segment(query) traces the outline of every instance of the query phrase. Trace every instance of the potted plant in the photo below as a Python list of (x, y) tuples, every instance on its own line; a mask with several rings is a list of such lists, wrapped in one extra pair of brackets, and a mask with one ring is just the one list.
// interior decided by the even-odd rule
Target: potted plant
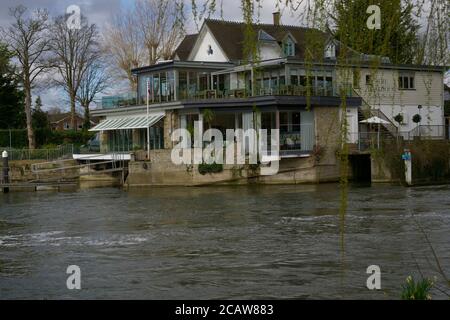
[(394, 117), (394, 119), (399, 125), (399, 127), (402, 123), (403, 125), (404, 118), (402, 114), (400, 113), (398, 114)]
[(421, 115), (417, 114), (415, 115), (414, 115), (412, 119), (414, 123), (418, 124), (420, 123), (422, 119)]

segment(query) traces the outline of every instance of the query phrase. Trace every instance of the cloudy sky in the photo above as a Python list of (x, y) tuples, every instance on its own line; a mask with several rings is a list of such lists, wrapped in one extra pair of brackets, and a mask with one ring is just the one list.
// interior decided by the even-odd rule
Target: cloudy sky
[[(22, 4), (30, 9), (43, 8), (47, 8), (52, 16), (64, 14), (68, 6), (73, 5), (78, 5), (83, 15), (87, 16), (90, 22), (98, 25), (102, 29), (111, 17), (121, 12), (121, 8), (133, 5), (134, 0), (0, 0), (0, 26), (6, 27), (11, 21), (9, 14), (9, 8)], [(41, 95), (45, 109), (51, 108), (57, 106), (64, 109), (68, 109), (64, 94), (59, 89), (50, 89), (48, 90), (41, 90), (33, 92), (36, 95)], [(241, 0), (223, 0), (224, 19), (237, 20), (241, 20), (240, 4)], [(261, 12), (261, 21), (269, 23), (272, 21), (272, 14), (275, 10), (275, 5), (273, 1), (269, 0), (265, 0), (263, 9)], [(294, 17), (286, 15), (283, 19), (284, 23), (295, 24), (296, 20)], [(190, 33), (195, 32), (195, 27), (193, 23), (188, 24)], [(189, 4), (190, 0), (185, 2)], [(216, 16), (219, 17), (219, 11)]]

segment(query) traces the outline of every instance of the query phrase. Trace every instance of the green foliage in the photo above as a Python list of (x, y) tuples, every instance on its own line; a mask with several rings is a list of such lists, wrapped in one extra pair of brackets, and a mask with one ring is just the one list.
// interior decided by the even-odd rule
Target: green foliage
[[(46, 145), (53, 145), (55, 146), (65, 144), (73, 144), (76, 146), (80, 146), (85, 144), (96, 135), (95, 134), (87, 131), (54, 131), (49, 128), (37, 128), (35, 132), (37, 147), (41, 148)], [(25, 128), (20, 130), (11, 130), (11, 144), (13, 148), (28, 148), (27, 132)], [(8, 147), (10, 144), (10, 130), (0, 130), (0, 147)]]
[(23, 103), (24, 99), (23, 93), (19, 89), (19, 84), (14, 74), (14, 69), (10, 62), (12, 55), (4, 44), (0, 43), (0, 129), (19, 128), (23, 128), (25, 125), (25, 116)]
[(50, 128), (50, 123), (48, 118), (48, 114), (40, 109), (41, 108), (35, 108), (37, 109), (33, 110), (32, 117), (32, 121), (33, 129), (37, 130), (38, 129)]
[(416, 282), (413, 277), (409, 276), (406, 280), (406, 284), (402, 286), (402, 291), (401, 298), (404, 300), (431, 300), (431, 296), (430, 292), (433, 286), (433, 282), (429, 279), (423, 279)]
[(211, 124), (213, 120), (214, 121), (215, 116), (214, 112), (210, 109), (205, 109), (203, 112), (203, 119), (211, 128)]
[[(418, 25), (412, 12), (413, 8), (413, 4), (402, 4), (402, 0), (338, 0), (336, 5), (337, 9), (337, 29), (336, 34), (338, 39), (342, 41), (358, 52), (375, 55), (388, 56), (393, 63), (397, 63), (410, 64), (414, 62), (415, 54), (414, 50), (417, 46)], [(381, 30), (369, 30), (367, 27), (367, 20), (370, 16), (365, 12), (369, 6), (374, 4), (379, 6), (381, 10)]]
[(37, 110), (41, 110), (43, 105), (42, 106), (42, 101), (40, 96), (39, 95), (36, 99), (35, 104), (35, 109)]
[(394, 118), (395, 121), (400, 124), (403, 123), (404, 119), (403, 115), (399, 113), (400, 114), (397, 114)]
[(211, 164), (209, 164), (203, 163), (198, 166), (198, 170), (201, 175), (219, 173), (223, 172), (223, 166), (224, 165), (215, 163)]
[(446, 141), (415, 140), (409, 147), (412, 153), (413, 177), (416, 182), (427, 182), (448, 181), (450, 178), (450, 144)]
[(421, 115), (417, 114), (415, 114), (412, 119), (415, 124), (416, 122), (416, 124), (421, 122), (422, 120), (422, 119)]
[(450, 181), (450, 143), (446, 141), (416, 140), (406, 143), (394, 143), (384, 144), (381, 150), (376, 149), (372, 150), (371, 154), (376, 163), (385, 163), (391, 172), (392, 178), (404, 182), (405, 178), (405, 169), (404, 160), (402, 160), (402, 155), (407, 147), (412, 153), (413, 178), (415, 183), (445, 182)]

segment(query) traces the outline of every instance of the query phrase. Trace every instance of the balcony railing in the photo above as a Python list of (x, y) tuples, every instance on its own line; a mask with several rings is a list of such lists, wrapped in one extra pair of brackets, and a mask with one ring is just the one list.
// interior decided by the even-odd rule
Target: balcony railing
[[(186, 90), (178, 89), (178, 100), (205, 100), (228, 99), (234, 99), (263, 96), (300, 96), (341, 97), (343, 93), (347, 97), (351, 97), (355, 96), (353, 90), (350, 86), (338, 85), (329, 86), (325, 87), (319, 86), (282, 85), (271, 87), (255, 88), (253, 92), (251, 89), (246, 88), (230, 89)], [(139, 100), (129, 95), (117, 96), (112, 99), (104, 99), (102, 105), (102, 109), (117, 108), (147, 104), (147, 98), (142, 96)], [(150, 104), (158, 104), (172, 101), (173, 98), (156, 96), (150, 98)]]
[(418, 139), (427, 140), (443, 140), (447, 138), (449, 133), (447, 132), (446, 126), (442, 125), (420, 125), (415, 128), (409, 132), (399, 132), (399, 136), (403, 137), (403, 139), (408, 140)]
[(215, 89), (211, 90), (193, 91), (180, 91), (179, 96), (180, 100), (197, 99), (201, 100), (206, 99), (222, 99), (245, 98), (255, 96), (315, 96), (336, 97), (340, 97), (343, 93), (348, 97), (354, 96), (352, 88), (349, 86), (332, 86), (326, 87), (312, 86), (310, 87), (297, 85), (281, 85), (274, 87), (256, 88), (253, 93), (250, 89), (243, 88), (235, 89), (227, 89), (219, 90)]

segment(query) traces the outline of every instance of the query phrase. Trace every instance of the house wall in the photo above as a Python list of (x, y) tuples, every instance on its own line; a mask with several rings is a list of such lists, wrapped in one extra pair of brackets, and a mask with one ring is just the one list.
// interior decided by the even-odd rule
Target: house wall
[[(398, 90), (398, 83), (399, 71), (395, 70), (378, 70), (375, 74), (371, 74), (371, 70), (367, 69), (362, 69), (360, 73), (360, 81), (359, 83), (360, 89), (355, 89), (367, 103), (374, 108), (379, 109), (395, 124), (394, 117), (401, 112), (404, 116), (404, 123), (400, 127), (400, 131), (412, 131), (417, 125), (412, 121), (412, 117), (416, 114), (420, 114), (422, 117), (421, 125), (444, 125), (443, 92), (443, 74), (438, 72), (419, 71), (411, 72), (415, 78), (415, 89), (411, 90)], [(366, 76), (369, 75), (375, 79), (373, 87), (366, 85)], [(417, 106), (422, 105), (421, 111)]]
[(260, 44), (259, 49), (260, 59), (263, 60), (267, 60), (281, 58), (282, 54), (280, 46), (276, 43), (270, 43), (267, 42)]
[[(55, 123), (52, 123), (52, 128), (57, 131), (60, 131), (73, 130), (73, 129), (70, 118), (67, 118)], [(77, 129), (83, 126), (84, 120), (81, 118), (77, 117), (76, 120), (76, 127)], [(66, 122), (69, 128), (66, 128)]]

